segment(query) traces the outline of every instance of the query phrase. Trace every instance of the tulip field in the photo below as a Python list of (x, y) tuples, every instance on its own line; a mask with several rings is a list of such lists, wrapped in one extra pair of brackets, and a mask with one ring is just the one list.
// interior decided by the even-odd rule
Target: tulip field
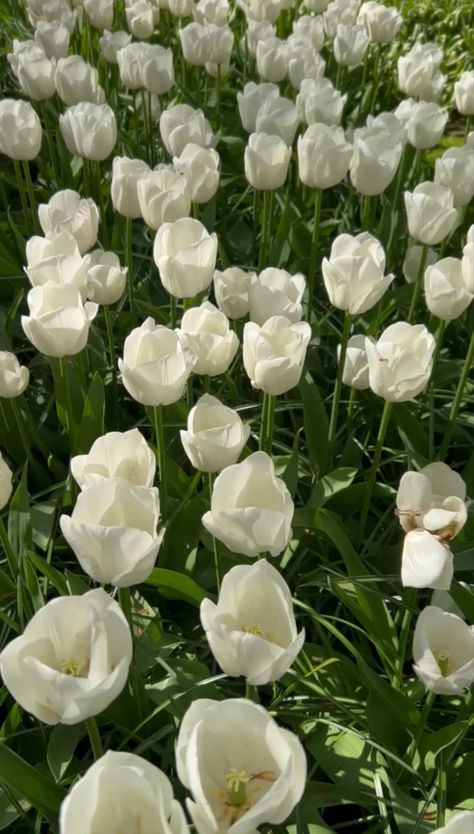
[(1, 0), (0, 16), (0, 830), (18, 834), (474, 834), (474, 409), (474, 16), (467, 0)]

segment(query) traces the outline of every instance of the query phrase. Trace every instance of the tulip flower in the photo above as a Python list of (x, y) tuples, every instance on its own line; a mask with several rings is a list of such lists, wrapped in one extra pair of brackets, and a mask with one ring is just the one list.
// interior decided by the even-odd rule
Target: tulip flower
[(271, 191), (281, 187), (285, 182), (291, 157), (291, 150), (280, 137), (263, 133), (254, 133), (250, 135), (244, 156), (245, 175), (250, 184), (257, 190)]
[(132, 219), (136, 219), (141, 216), (141, 212), (137, 190), (139, 181), (143, 179), (152, 172), (150, 167), (142, 160), (125, 157), (115, 157), (112, 166), (111, 197), (114, 208), (118, 213), (125, 217)]
[(13, 476), (0, 451), (0, 511), (5, 507), (9, 500), (12, 492), (12, 480)]
[(123, 47), (116, 50), (116, 60), (118, 65), (121, 83), (129, 89), (135, 91), (143, 87), (142, 66), (142, 59), (146, 48), (145, 44), (138, 42), (132, 42), (124, 45)]
[(0, 669), (5, 685), (22, 708), (46, 724), (76, 724), (103, 711), (115, 700), (125, 686), (132, 657), (132, 639), (129, 627), (119, 605), (103, 589), (96, 589), (79, 596), (64, 596), (53, 599), (37, 611), (28, 624), (23, 634), (11, 641), (0, 654)]
[(396, 498), (397, 510), (401, 525), (406, 532), (419, 528), (428, 530), (446, 540), (453, 538), (467, 521), (466, 496), (466, 485), (461, 476), (443, 462), (435, 462), (424, 467), (419, 472), (409, 471), (402, 476)]
[(178, 776), (193, 798), (187, 800), (187, 807), (198, 834), (206, 834), (210, 832), (252, 834), (264, 823), (275, 825), (284, 822), (302, 797), (306, 778), (306, 762), (304, 750), (296, 735), (280, 727), (262, 706), (243, 698), (218, 701), (208, 699), (197, 699), (191, 704), (180, 724), (176, 747), (176, 763)]
[(333, 50), (335, 59), (340, 66), (345, 66), (352, 67), (359, 66), (363, 61), (369, 42), (369, 38), (364, 27), (359, 25), (353, 26), (346, 26), (339, 23), (333, 43)]
[(153, 485), (155, 474), (155, 457), (142, 434), (136, 428), (125, 432), (110, 432), (96, 439), (87, 454), (75, 456), (70, 461), (71, 472), (81, 490), (93, 485), (111, 480), (149, 488)]
[[(407, 131), (406, 127), (408, 120), (417, 104), (413, 99), (400, 104), (396, 112), (380, 112), (376, 116), (368, 115), (366, 122), (367, 127), (382, 129), (389, 132), (394, 138), (397, 144), (399, 143), (404, 148), (407, 141)], [(402, 106), (404, 103), (409, 106), (407, 114), (404, 112)]]
[(204, 66), (210, 54), (210, 36), (208, 26), (198, 22), (193, 22), (178, 30), (178, 35), (180, 40), (185, 62), (192, 66)]
[(299, 139), (297, 145), (298, 153), (299, 175), (302, 182), (312, 188), (329, 188), (339, 183), (345, 176), (348, 170), (353, 148), (346, 140), (342, 128), (320, 124), (311, 124)]
[(43, 101), (52, 97), (55, 92), (55, 78), (57, 71), (55, 61), (48, 58), (45, 53), (41, 50), (41, 54), (36, 52), (34, 54), (26, 52), (20, 53), (18, 57), (16, 72), (19, 84), (23, 93), (34, 101)]
[(250, 55), (255, 59), (258, 43), (269, 38), (275, 37), (276, 33), (275, 27), (267, 20), (262, 20), (248, 19), (247, 23), (247, 27), (245, 35), (246, 43)]
[(70, 34), (67, 28), (59, 21), (49, 21), (42, 19), (37, 22), (34, 35), (35, 42), (43, 49), (48, 58), (57, 60), (66, 57), (68, 52), (70, 38)]
[(110, 583), (117, 587), (128, 587), (146, 581), (154, 567), (163, 535), (157, 533), (160, 506), (158, 489), (132, 485), (128, 482), (107, 479), (93, 484), (80, 493), (71, 516), (62, 515), (60, 519), (61, 531), (77, 558), (82, 569), (98, 583)]
[(89, 301), (82, 303), (79, 290), (70, 284), (58, 284), (50, 281), (41, 286), (36, 286), (28, 293), (27, 300), (30, 316), (21, 316), (21, 323), (26, 336), (38, 351), (52, 357), (63, 357), (77, 354), (86, 347), (90, 325), (98, 312), (98, 305)]
[(137, 192), (140, 209), (143, 218), (149, 227), (156, 230), (166, 224), (188, 216), (191, 209), (191, 197), (186, 179), (183, 174), (177, 172), (171, 167), (162, 167), (148, 173), (139, 179), (137, 186)]
[(230, 319), (236, 319), (245, 317), (249, 311), (249, 290), (251, 282), (256, 273), (254, 272), (248, 272), (236, 267), (230, 267), (222, 271), (215, 270), (213, 279), (214, 293), (217, 305), (222, 312)]
[(262, 325), (272, 316), (284, 316), (292, 323), (300, 321), (303, 315), (302, 300), (306, 285), (305, 277), (301, 274), (291, 275), (285, 270), (270, 267), (263, 270), (258, 276), (254, 274), (250, 281), (248, 290), (249, 314), (252, 322)]
[(85, 301), (87, 294), (87, 266), (79, 251), (76, 240), (69, 232), (64, 231), (57, 233), (48, 232), (45, 238), (35, 236), (28, 241), (26, 247), (26, 253), (28, 264), (25, 271), (32, 286), (43, 286), (47, 283), (66, 284), (75, 287), (81, 293), (81, 299)]
[(276, 37), (272, 37), (258, 42), (256, 50), (256, 58), (257, 72), (263, 80), (274, 83), (278, 83), (284, 79), (288, 70), (288, 48), (286, 42)]
[(400, 162), (403, 147), (401, 142), (393, 139), (387, 130), (382, 127), (374, 126), (356, 129), (354, 133), (353, 146), (353, 154), (350, 164), (350, 175), (352, 184), (363, 196), (372, 196), (380, 194), (388, 187), (394, 178)]
[(215, 480), (212, 494), (210, 511), (204, 514), (202, 521), (207, 530), (233, 552), (252, 557), (268, 551), (274, 558), (285, 550), (291, 537), (291, 524), (294, 512), (294, 505), (285, 483), (276, 476), (272, 459), (264, 452), (255, 452), (242, 462), (228, 467), (221, 472)]
[[(419, 245), (415, 245), (407, 248), (402, 268), (405, 279), (408, 283), (415, 283), (420, 273), (421, 261), (424, 256), (424, 247)], [(425, 261), (424, 260), (425, 266), (430, 266), (437, 262), (437, 254), (433, 249), (429, 248), (427, 251)]]
[(433, 831), (433, 834), (471, 834), (474, 826), (474, 811), (464, 811), (451, 818), (447, 824)]
[(61, 0), (27, 0), (26, 8), (28, 19), (31, 25), (35, 27), (40, 20), (45, 19), (55, 20), (61, 23), (72, 33), (76, 24), (77, 16), (77, 11), (71, 10), (68, 5)]
[(251, 566), (238, 565), (225, 574), (216, 604), (207, 598), (202, 601), (200, 609), (201, 622), (212, 652), (221, 669), (229, 676), (244, 676), (249, 684), (259, 686), (279, 679), (291, 666), (304, 643), (305, 634), (303, 629), (298, 635), (292, 604), (290, 589), (279, 572), (265, 560), (261, 559)]
[(20, 64), (20, 61), (24, 58), (28, 58), (33, 62), (43, 57), (45, 53), (41, 46), (40, 46), (33, 40), (20, 41), (14, 38), (12, 46), (13, 51), (7, 54), (7, 60), (14, 75), (17, 77)]
[(105, 93), (98, 81), (98, 71), (78, 55), (72, 55), (66, 58), (61, 58), (57, 64), (55, 77), (56, 91), (63, 102), (67, 105), (77, 105), (84, 102), (90, 102), (99, 105), (105, 102)]
[(279, 136), (288, 146), (292, 145), (299, 125), (300, 119), (297, 109), (294, 103), (285, 97), (277, 96), (269, 96), (261, 105), (258, 110), (255, 125), (255, 132)]
[(230, 8), (228, 0), (198, 0), (192, 10), (194, 19), (203, 24), (212, 24), (222, 28), (227, 24), (230, 12)]
[(143, 404), (153, 406), (166, 405), (179, 401), (184, 391), (187, 380), (196, 362), (196, 358), (185, 351), (176, 333), (161, 325), (156, 325), (154, 320), (149, 316), (141, 326), (133, 330), (124, 341), (123, 357), (118, 363), (124, 387), (135, 400)]
[(158, 95), (162, 95), (168, 93), (174, 85), (175, 78), (174, 77), (173, 54), (171, 49), (166, 48), (158, 44), (147, 44), (141, 54), (140, 59), (140, 70), (144, 88), (151, 93)]
[(133, 37), (140, 39), (147, 39), (151, 37), (153, 33), (155, 24), (154, 7), (146, 0), (138, 0), (130, 5), (126, 6), (125, 11), (126, 19), (128, 28)]
[[(347, 344), (342, 379), (343, 383), (357, 390), (364, 390), (370, 387), (369, 378), (369, 368), (366, 348), (365, 347), (365, 336), (360, 333), (349, 338)], [(339, 362), (341, 351), (341, 345), (338, 345), (338, 360)]]
[(35, 111), (29, 102), (5, 98), (0, 103), (0, 152), (14, 160), (32, 160), (37, 156), (41, 148), (42, 136), (42, 130), (40, 121)]
[(304, 6), (310, 11), (316, 14), (320, 14), (324, 12), (327, 8), (331, 0), (305, 0)]
[(410, 111), (410, 115), (406, 122), (406, 127), (408, 139), (412, 146), (418, 149), (427, 149), (435, 147), (439, 142), (444, 132), (448, 119), (448, 115), (446, 111), (439, 107), (436, 103), (420, 101), (414, 104)]
[(429, 588), (448, 591), (450, 589), (453, 575), (453, 556), (448, 546), (438, 537), (423, 529), (414, 529), (406, 534), (403, 546), (401, 570), (401, 580), (404, 587)]
[(252, 133), (256, 131), (256, 122), (257, 116), (262, 104), (271, 100), (279, 98), (279, 89), (277, 85), (269, 82), (258, 84), (249, 81), (244, 87), (243, 92), (237, 94), (237, 100), (242, 127), (248, 133)]
[(68, 150), (74, 154), (95, 161), (102, 161), (110, 155), (115, 145), (117, 136), (117, 126), (114, 112), (108, 104), (99, 105), (88, 102), (82, 102), (67, 109), (59, 118), (60, 128)]
[(337, 33), (337, 28), (339, 24), (350, 26), (355, 25), (360, 4), (359, 0), (334, 0), (327, 5), (323, 15), (323, 24), (327, 37), (333, 40)]
[(114, 9), (114, 4), (113, 0), (83, 0), (83, 7), (92, 26), (98, 29), (107, 29), (111, 27), (113, 23)]
[(474, 151), (472, 147), (465, 145), (461, 147), (453, 147), (448, 149), (436, 160), (435, 169), (434, 183), (443, 187), (450, 189), (453, 195), (453, 204), (455, 208), (467, 206), (474, 197)]
[(398, 10), (394, 7), (386, 7), (385, 5), (369, 0), (369, 2), (364, 2), (360, 8), (357, 19), (357, 23), (364, 26), (372, 42), (382, 44), (389, 43), (394, 39), (402, 25), (403, 19)]
[(306, 79), (302, 81), (299, 92), (296, 98), (296, 104), (302, 120), (309, 125), (317, 123), (322, 123), (328, 125), (340, 125), (343, 109), (348, 95), (341, 95), (334, 87), (328, 78), (320, 78), (318, 79)]
[(385, 263), (385, 254), (383, 248), (377, 239), (366, 231), (354, 237), (346, 234), (340, 235), (333, 241), (329, 260), (324, 258), (322, 264), (323, 279), (331, 303), (339, 309), (347, 311), (352, 315), (357, 315), (368, 311), (380, 300), (394, 278), (394, 274), (384, 275)]
[(178, 332), (184, 348), (196, 357), (196, 363), (192, 371), (196, 374), (214, 376), (225, 373), (229, 368), (237, 352), (239, 345), (238, 335), (230, 328), (228, 318), (210, 302), (204, 302), (198, 307), (192, 307), (185, 312), (181, 321), (181, 326)]
[(228, 69), (234, 43), (234, 36), (232, 31), (227, 25), (220, 26), (211, 23), (207, 25), (209, 41), (209, 51), (205, 65), (207, 71), (213, 76), (217, 76), (217, 65), (222, 73)]
[(293, 33), (299, 37), (308, 41), (316, 51), (321, 51), (324, 45), (325, 37), (322, 17), (304, 14), (293, 21)]
[(455, 84), (454, 85), (454, 95), (456, 107), (459, 113), (466, 116), (470, 116), (474, 115), (474, 70), (462, 72)]
[(132, 37), (129, 33), (120, 30), (113, 32), (105, 30), (99, 40), (100, 48), (103, 56), (108, 63), (114, 64), (118, 64), (118, 54), (119, 50), (123, 49), (131, 43)]
[(404, 197), (408, 223), (408, 228), (411, 235), (415, 240), (427, 245), (435, 245), (441, 242), (452, 230), (456, 222), (457, 212), (453, 205), (453, 194), (449, 189), (431, 182), (423, 182), (415, 187), (414, 192), (405, 192)]
[(469, 292), (474, 295), (474, 225), (472, 225), (467, 234), (467, 242), (463, 249), (462, 268), (462, 272), (465, 285)]
[(84, 257), (84, 263), (87, 270), (87, 295), (90, 300), (103, 305), (116, 303), (122, 296), (125, 290), (127, 277), (127, 268), (122, 268), (118, 256), (113, 252), (97, 249)]
[(426, 304), (430, 312), (442, 320), (449, 321), (459, 317), (470, 306), (474, 296), (468, 289), (464, 280), (462, 263), (461, 259), (449, 257), (441, 260), (427, 268), (424, 275), (424, 287)]
[(69, 189), (56, 192), (47, 204), (41, 204), (38, 208), (38, 216), (41, 227), (45, 235), (49, 233), (69, 232), (76, 240), (80, 253), (83, 254), (93, 247), (97, 240), (99, 220), (99, 214), (97, 206), (91, 198), (81, 198), (80, 194)]
[(187, 104), (179, 104), (164, 110), (160, 118), (160, 135), (168, 153), (172, 156), (180, 156), (186, 145), (192, 143), (204, 148), (214, 147), (217, 142), (209, 123), (201, 110), (195, 110)]
[(474, 659), (473, 655), (474, 639), (474, 629), (456, 615), (445, 611), (435, 606), (428, 606), (421, 611), (416, 624), (413, 639), (414, 672), (427, 689), (445, 696), (460, 696), (474, 681)]
[(287, 40), (287, 48), (288, 78), (294, 90), (299, 91), (303, 80), (312, 79), (316, 80), (322, 78), (324, 74), (326, 66), (326, 62), (322, 57), (307, 40), (296, 35), (291, 35)]
[[(147, 825), (150, 830), (170, 834), (190, 834), (181, 805), (174, 799), (171, 783), (162, 771), (143, 758), (131, 753), (109, 750), (99, 758), (73, 786), (61, 805), (59, 822), (60, 834), (76, 834), (79, 820), (82, 834), (94, 834), (106, 819), (109, 832), (125, 831), (130, 821), (138, 821), (138, 832), (142, 825)], [(90, 797), (96, 797), (92, 803)]]
[(28, 369), (20, 364), (15, 354), (7, 351), (0, 351), (0, 398), (14, 398), (19, 396), (26, 390), (29, 380), (29, 373)]
[(200, 471), (213, 473), (220, 471), (228, 466), (236, 463), (250, 435), (250, 427), (243, 424), (239, 414), (232, 409), (224, 405), (216, 398), (208, 394), (204, 394), (199, 399), (188, 415), (187, 430), (180, 430), (181, 442), (188, 458), (193, 466)]
[(398, 83), (401, 91), (407, 95), (426, 101), (437, 101), (441, 94), (445, 81), (445, 76), (441, 73), (439, 68), (443, 58), (442, 51), (433, 43), (424, 43), (416, 42), (410, 51), (399, 58), (397, 63), (398, 77)]
[(215, 233), (209, 234), (204, 226), (197, 220), (189, 218), (183, 218), (171, 223), (164, 223), (157, 232), (154, 245), (153, 256), (160, 273), (160, 278), (165, 289), (171, 294), (178, 298), (194, 296), (208, 288), (212, 282), (217, 254), (217, 238)]
[(173, 158), (173, 164), (176, 172), (184, 175), (189, 192), (193, 203), (200, 204), (207, 203), (216, 193), (219, 186), (220, 174), (219, 170), (220, 162), (219, 154), (211, 148), (207, 149), (189, 142), (183, 150), (180, 156)]
[(253, 322), (247, 322), (244, 328), (243, 353), (244, 367), (253, 387), (259, 389), (272, 396), (278, 396), (290, 390), (297, 385), (301, 377), (307, 349), (311, 336), (311, 327), (306, 321), (293, 324), (285, 316), (272, 316), (261, 327)]
[(436, 340), (424, 325), (411, 325), (405, 322), (399, 322), (388, 327), (375, 343), (366, 338), (366, 348), (369, 365), (369, 376), (370, 386), (374, 393), (391, 402), (404, 402), (412, 399), (424, 390), (431, 375)]

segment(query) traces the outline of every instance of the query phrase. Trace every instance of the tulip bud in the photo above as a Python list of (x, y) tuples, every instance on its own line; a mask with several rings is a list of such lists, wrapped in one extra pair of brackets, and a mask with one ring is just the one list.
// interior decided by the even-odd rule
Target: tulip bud
[(138, 181), (137, 186), (138, 200), (142, 216), (148, 226), (156, 231), (165, 223), (172, 222), (189, 215), (191, 208), (191, 197), (186, 180), (183, 174), (177, 173), (170, 167), (164, 166), (156, 170), (152, 171)]
[(208, 599), (201, 601), (200, 618), (213, 655), (224, 673), (233, 677), (244, 676), (249, 684), (259, 686), (279, 679), (290, 667), (304, 644), (305, 634), (303, 629), (298, 635), (293, 609), (290, 589), (278, 571), (263, 558), (251, 566), (239, 565), (231, 569), (224, 577), (217, 604)]
[(128, 28), (133, 37), (143, 40), (150, 38), (154, 32), (155, 20), (154, 7), (146, 0), (138, 0), (125, 8), (126, 19)]
[(83, 102), (67, 109), (60, 117), (60, 128), (68, 150), (74, 154), (95, 161), (102, 161), (110, 155), (115, 145), (117, 136), (117, 126), (115, 116), (111, 107), (107, 104), (99, 105), (88, 102)]
[(138, 194), (138, 183), (150, 174), (151, 170), (147, 163), (142, 160), (125, 157), (115, 157), (113, 161), (111, 187), (111, 197), (113, 206), (116, 211), (123, 216), (132, 219), (136, 219), (141, 216)]
[(36, 101), (42, 101), (51, 98), (55, 92), (55, 76), (56, 68), (54, 60), (49, 60), (43, 51), (41, 54), (33, 56), (27, 53), (23, 53), (18, 56), (17, 77), (21, 88), (24, 94)]
[(249, 82), (245, 85), (242, 93), (237, 93), (237, 99), (240, 117), (242, 124), (244, 130), (249, 133), (255, 132), (256, 126), (257, 115), (262, 105), (274, 98), (279, 98), (279, 89), (277, 85), (270, 83), (255, 84), (254, 82)]
[(272, 316), (261, 327), (253, 322), (246, 323), (244, 328), (243, 351), (244, 367), (253, 387), (273, 396), (278, 396), (290, 390), (298, 384), (302, 373), (306, 352), (311, 336), (311, 326), (305, 322), (292, 323), (283, 316)]
[(118, 51), (128, 46), (131, 42), (132, 36), (128, 33), (124, 31), (119, 31), (113, 32), (105, 30), (99, 40), (100, 48), (103, 56), (108, 63), (114, 64), (118, 64)]
[(219, 154), (211, 148), (207, 149), (191, 143), (182, 150), (181, 156), (173, 158), (173, 164), (176, 172), (184, 175), (189, 192), (193, 203), (200, 204), (207, 203), (216, 194), (219, 184), (220, 175), (219, 171), (220, 159)]
[(279, 136), (262, 133), (252, 133), (249, 138), (244, 157), (245, 175), (250, 184), (258, 190), (275, 190), (283, 185), (286, 178), (291, 157), (291, 150)]
[(474, 148), (468, 145), (460, 147), (453, 147), (446, 150), (443, 155), (436, 160), (435, 169), (434, 183), (451, 190), (453, 194), (453, 203), (455, 208), (467, 206), (474, 197)]
[(333, 50), (335, 59), (338, 64), (342, 66), (355, 67), (361, 64), (364, 58), (369, 42), (369, 38), (364, 27), (359, 25), (353, 26), (347, 26), (339, 24), (337, 30), (333, 43)]
[[(347, 344), (343, 372), (343, 383), (357, 390), (364, 390), (370, 387), (369, 378), (369, 368), (365, 341), (366, 337), (362, 334), (358, 334), (349, 338)], [(341, 345), (338, 345), (337, 351), (338, 361), (340, 361)]]
[(366, 338), (366, 348), (369, 365), (369, 376), (370, 386), (374, 393), (391, 402), (404, 402), (412, 399), (424, 390), (431, 376), (435, 343), (435, 339), (424, 325), (411, 325), (405, 322), (399, 322), (388, 327), (375, 343)]
[(187, 104), (179, 104), (164, 110), (160, 118), (160, 135), (168, 153), (172, 156), (180, 156), (186, 145), (192, 143), (204, 148), (214, 147), (217, 143), (208, 121), (201, 110), (195, 110)]
[(234, 267), (230, 267), (223, 271), (215, 270), (213, 279), (214, 283), (214, 293), (217, 305), (222, 312), (229, 318), (234, 319), (242, 318), (248, 314), (249, 310), (249, 299), (248, 297), (250, 284), (256, 273), (252, 272), (247, 273), (239, 268)]
[(14, 398), (19, 396), (26, 390), (29, 380), (29, 373), (28, 369), (20, 364), (15, 354), (5, 351), (0, 351), (0, 398)]
[[(434, 606), (426, 606), (418, 616), (413, 637), (413, 647), (414, 671), (427, 689), (439, 694), (452, 697), (461, 695), (474, 683), (473, 634), (473, 627), (468, 625), (459, 617)], [(460, 830), (451, 828), (448, 824), (445, 831), (454, 834), (461, 834)], [(444, 830), (440, 828), (438, 834)]]
[(0, 510), (2, 510), (7, 504), (10, 498), (12, 491), (12, 473), (2, 456), (0, 451)]
[(248, 51), (255, 59), (257, 47), (259, 42), (276, 36), (276, 28), (267, 20), (255, 20), (251, 19), (247, 21), (247, 27), (245, 37)]
[(70, 34), (67, 28), (59, 21), (55, 21), (39, 20), (36, 25), (34, 37), (35, 41), (44, 51), (48, 58), (60, 59), (66, 57), (69, 48)]
[(474, 70), (470, 70), (462, 73), (454, 85), (454, 95), (456, 107), (459, 113), (466, 116), (470, 116), (474, 115)]
[(449, 257), (441, 260), (427, 268), (424, 275), (424, 287), (426, 303), (430, 312), (442, 320), (449, 321), (459, 317), (469, 306), (474, 297), (465, 285), (461, 259)]
[(279, 136), (288, 146), (292, 145), (300, 122), (300, 118), (295, 104), (288, 99), (278, 96), (274, 96), (266, 99), (259, 108), (256, 119), (256, 133), (265, 133), (269, 135)]
[(422, 101), (415, 104), (412, 109), (406, 124), (407, 133), (409, 142), (417, 149), (428, 149), (436, 146), (441, 138), (448, 120), (448, 115), (446, 111), (441, 109), (436, 103)]
[(299, 37), (308, 41), (315, 50), (319, 51), (323, 49), (325, 37), (322, 17), (305, 14), (297, 18), (293, 23), (293, 33)]
[(224, 405), (216, 398), (208, 394), (203, 394), (188, 414), (187, 431), (180, 430), (180, 436), (183, 447), (193, 467), (203, 472), (218, 472), (228, 466), (236, 463), (250, 435), (250, 427), (243, 424), (239, 414), (232, 409)]
[(113, 25), (114, 8), (114, 4), (113, 0), (83, 0), (83, 7), (92, 26), (98, 29), (108, 29)]
[(252, 557), (268, 551), (274, 558), (285, 550), (291, 537), (291, 524), (294, 512), (293, 502), (284, 482), (276, 476), (273, 462), (265, 452), (257, 452), (252, 454), (241, 463), (228, 466), (216, 478), (211, 498), (211, 509), (203, 517), (202, 522), (206, 529), (233, 552)]
[(301, 274), (291, 275), (285, 270), (270, 267), (263, 270), (259, 275), (253, 274), (250, 280), (248, 291), (249, 313), (251, 321), (262, 325), (271, 317), (276, 315), (284, 316), (292, 323), (300, 321), (303, 315), (302, 300), (306, 285), (305, 277)]
[(441, 51), (436, 44), (430, 43), (421, 44), (417, 42), (409, 52), (399, 58), (397, 63), (399, 88), (407, 95), (426, 101), (437, 101), (441, 94), (446, 79), (439, 69), (443, 56)]
[(15, 160), (32, 160), (37, 156), (41, 148), (42, 136), (42, 130), (40, 121), (32, 105), (28, 102), (6, 98), (0, 101), (0, 152)]
[(401, 579), (403, 587), (430, 588), (449, 591), (453, 575), (453, 557), (449, 547), (429, 532), (425, 530), (413, 530), (406, 534), (403, 547), (401, 573)]
[(364, 26), (373, 43), (389, 43), (394, 39), (402, 25), (403, 19), (398, 10), (394, 7), (387, 7), (382, 4), (369, 0), (369, 2), (364, 2), (360, 8), (357, 19), (357, 23)]
[(355, 130), (353, 155), (350, 164), (350, 172), (351, 182), (358, 191), (365, 196), (371, 196), (381, 194), (390, 184), (394, 178), (400, 161), (403, 148), (402, 143), (393, 139), (383, 127), (366, 127)]
[(153, 486), (156, 466), (155, 457), (142, 434), (136, 428), (125, 432), (110, 432), (95, 440), (87, 454), (75, 456), (70, 461), (71, 473), (81, 489), (110, 480), (149, 488)]
[(130, 629), (119, 605), (103, 589), (96, 589), (79, 596), (62, 596), (51, 600), (36, 612), (21, 635), (7, 644), (0, 656), (0, 668), (4, 683), (20, 706), (39, 720), (49, 725), (62, 724), (73, 725), (99, 714), (111, 704), (124, 688), (127, 680), (133, 649)]
[(450, 233), (454, 226), (457, 218), (457, 213), (453, 205), (453, 193), (448, 189), (430, 182), (423, 182), (415, 187), (414, 192), (405, 192), (404, 197), (410, 235), (416, 240), (426, 245), (435, 245), (439, 243)]
[(299, 176), (302, 182), (312, 188), (329, 188), (339, 183), (345, 176), (348, 170), (353, 148), (345, 139), (343, 128), (321, 124), (311, 124), (303, 135), (299, 137), (297, 145), (298, 155)]
[[(419, 245), (409, 246), (406, 252), (402, 268), (405, 279), (408, 283), (412, 283), (416, 282), (419, 274), (422, 257), (423, 257), (424, 247)], [(425, 266), (430, 266), (437, 262), (437, 254), (433, 249), (429, 248), (426, 255)]]
[(123, 48), (117, 49), (116, 56), (121, 82), (128, 88), (134, 91), (143, 88), (142, 65), (142, 61), (146, 46), (146, 44), (134, 42), (126, 44)]
[(467, 242), (463, 249), (462, 268), (464, 283), (469, 292), (474, 295), (474, 225), (472, 225), (467, 234)]
[(204, 302), (198, 307), (191, 308), (184, 313), (181, 322), (181, 328), (177, 331), (185, 349), (195, 356), (197, 360), (192, 372), (202, 375), (216, 376), (225, 373), (228, 369), (236, 354), (239, 346), (239, 340), (236, 333), (230, 329), (227, 317), (210, 302)]
[(256, 57), (257, 71), (261, 78), (268, 82), (278, 83), (284, 79), (288, 70), (288, 48), (285, 42), (276, 37), (272, 37), (258, 42), (256, 50)]
[(302, 81), (299, 92), (296, 98), (296, 104), (302, 120), (307, 124), (323, 123), (327, 125), (340, 125), (343, 109), (348, 95), (341, 95), (334, 87), (329, 79), (325, 78), (315, 79), (306, 79)]
[(385, 262), (385, 253), (379, 241), (369, 233), (365, 232), (354, 237), (346, 234), (339, 235), (333, 242), (329, 260), (324, 258), (322, 264), (323, 279), (331, 303), (339, 309), (347, 311), (352, 315), (358, 315), (368, 311), (380, 300), (395, 276), (391, 274), (384, 276)]
[(122, 296), (126, 287), (127, 269), (121, 267), (118, 256), (113, 252), (98, 249), (85, 256), (84, 260), (87, 271), (87, 294), (89, 299), (99, 304), (112, 304), (117, 302)]
[(95, 245), (97, 239), (99, 219), (99, 214), (97, 206), (91, 198), (81, 198), (79, 193), (67, 188), (54, 194), (47, 204), (41, 204), (38, 208), (38, 216), (41, 227), (45, 234), (52, 233), (56, 235), (61, 232), (67, 232), (74, 237), (82, 255)]
[(171, 223), (164, 223), (160, 228), (155, 238), (153, 256), (160, 273), (160, 277), (163, 285), (168, 292), (178, 298), (186, 297), (191, 298), (208, 288), (212, 281), (217, 253), (217, 238), (215, 233), (209, 234), (203, 225), (197, 220), (189, 218), (184, 218)]
[(57, 63), (55, 79), (56, 89), (59, 96), (66, 105), (77, 105), (84, 102), (90, 102), (100, 105), (105, 101), (105, 93), (98, 81), (98, 70), (89, 65), (80, 55), (72, 55), (66, 58), (61, 58)]
[(197, 359), (185, 351), (176, 333), (161, 325), (157, 325), (150, 316), (140, 327), (134, 329), (124, 340), (123, 359), (119, 359), (118, 363), (123, 385), (131, 396), (140, 403), (153, 406), (166, 405), (176, 402), (181, 398), (188, 378)]

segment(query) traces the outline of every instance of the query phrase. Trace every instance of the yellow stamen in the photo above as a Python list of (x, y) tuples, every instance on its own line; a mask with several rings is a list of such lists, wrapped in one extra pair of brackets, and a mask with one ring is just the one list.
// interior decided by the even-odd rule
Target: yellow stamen
[(60, 669), (61, 673), (73, 677), (85, 677), (88, 671), (89, 667), (89, 658), (85, 658), (81, 661), (71, 660), (65, 661), (61, 664)]

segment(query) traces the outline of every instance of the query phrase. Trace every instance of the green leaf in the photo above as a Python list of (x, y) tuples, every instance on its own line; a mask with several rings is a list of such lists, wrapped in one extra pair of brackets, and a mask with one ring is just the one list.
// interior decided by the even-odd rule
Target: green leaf
[(104, 386), (101, 378), (97, 371), (93, 376), (89, 386), (85, 402), (81, 421), (77, 435), (77, 446), (79, 453), (87, 453), (95, 439), (104, 433), (105, 401), (105, 395)]
[(50, 820), (55, 823), (59, 811), (59, 807), (65, 795), (65, 791), (42, 773), (39, 769), (26, 762), (12, 750), (6, 746), (5, 742), (0, 742), (0, 778), (16, 791), (17, 789), (27, 801)]
[(80, 723), (72, 725), (58, 725), (53, 728), (49, 740), (47, 751), (47, 759), (49, 767), (57, 783), (62, 779), (74, 755), (75, 750), (80, 740), (86, 733), (84, 726)]
[(348, 488), (352, 483), (359, 469), (352, 467), (342, 467), (332, 471), (319, 480), (313, 488), (308, 503), (308, 508), (318, 508), (324, 505), (331, 497), (339, 492)]
[(448, 725), (433, 733), (425, 734), (420, 743), (420, 753), (426, 770), (433, 770), (436, 766), (436, 761), (438, 756), (441, 751), (449, 749), (461, 737), (465, 730), (467, 722), (463, 721)]
[(157, 588), (162, 595), (170, 599), (180, 599), (194, 605), (199, 606), (202, 600), (207, 597), (213, 596), (199, 586), (192, 578), (176, 571), (160, 568), (155, 568), (148, 579), (145, 584), (150, 585)]
[(309, 372), (305, 372), (298, 386), (303, 403), (303, 414), (306, 440), (308, 448), (309, 459), (313, 472), (317, 473), (326, 471), (330, 451), (328, 443), (328, 436), (329, 424), (324, 404), (318, 389)]

